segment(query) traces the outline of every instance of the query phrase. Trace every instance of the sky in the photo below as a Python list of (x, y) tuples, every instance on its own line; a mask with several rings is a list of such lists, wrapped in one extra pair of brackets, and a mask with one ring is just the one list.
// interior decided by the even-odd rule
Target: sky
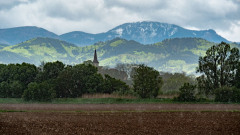
[(65, 33), (73, 31), (81, 31), (89, 33), (98, 33), (105, 32), (115, 27), (124, 23), (144, 21), (152, 21), (175, 24), (188, 29), (197, 30), (202, 30), (213, 29), (221, 36), (231, 41), (240, 42), (240, 0), (0, 0), (0, 29), (23, 26), (35, 26), (44, 28), (59, 35)]

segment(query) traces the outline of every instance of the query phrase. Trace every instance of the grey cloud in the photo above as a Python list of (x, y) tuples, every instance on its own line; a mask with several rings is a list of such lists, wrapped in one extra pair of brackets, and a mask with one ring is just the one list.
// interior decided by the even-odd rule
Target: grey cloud
[[(179, 25), (183, 27), (192, 27), (200, 29), (214, 29), (221, 30), (223, 33), (231, 28), (240, 28), (240, 1), (238, 0), (184, 0), (5, 0), (5, 3), (0, 0), (0, 27), (11, 27), (23, 25), (34, 25), (46, 28), (58, 34), (75, 30), (77, 30), (94, 33), (104, 32), (120, 24), (129, 22), (144, 21), (144, 20), (151, 21), (155, 21), (169, 23)], [(236, 30), (231, 30), (236, 33)], [(227, 35), (231, 37), (231, 34)]]
[(106, 6), (110, 7), (114, 7), (114, 6), (118, 7), (122, 7), (129, 10), (138, 11), (142, 12), (143, 11), (148, 11), (150, 9), (157, 9), (165, 7), (167, 3), (167, 1), (155, 0), (146, 0), (148, 1), (140, 0), (113, 0), (115, 1), (109, 0), (105, 0), (105, 2)]
[(22, 3), (21, 1), (15, 0), (2, 0), (4, 1), (0, 1), (0, 10), (6, 10), (14, 7)]
[(27, 4), (27, 3), (35, 1), (36, 0), (1, 0), (0, 3), (0, 11), (3, 10), (8, 10), (15, 7), (20, 5), (23, 4)]
[(67, 7), (65, 3), (61, 2), (57, 3), (51, 3), (48, 5), (47, 6), (43, 5), (45, 7), (42, 7), (42, 8), (47, 16), (55, 18), (59, 18), (57, 17), (73, 20), (78, 20), (78, 19), (80, 16), (85, 18), (88, 17), (84, 15), (84, 11), (86, 13), (88, 9), (83, 10), (81, 7), (78, 9), (76, 9), (74, 10), (69, 7)]
[[(237, 21), (240, 20), (240, 14), (239, 2), (226, 0), (218, 1), (220, 0), (203, 1), (193, 0), (190, 2), (186, 0), (169, 0), (166, 2), (155, 2), (156, 6), (148, 9), (128, 8), (125, 9), (134, 12), (132, 13), (137, 12), (139, 16), (143, 16), (145, 18), (152, 20), (156, 20), (165, 22), (172, 23), (184, 26), (191, 26), (198, 27), (201, 29), (212, 28), (216, 28), (220, 27), (226, 29), (228, 29), (232, 23)], [(124, 5), (123, 7), (129, 7), (125, 5)]]

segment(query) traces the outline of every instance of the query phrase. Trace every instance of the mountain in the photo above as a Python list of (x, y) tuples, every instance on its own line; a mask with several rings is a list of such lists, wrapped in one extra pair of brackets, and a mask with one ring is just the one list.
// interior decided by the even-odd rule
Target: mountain
[[(0, 56), (6, 61), (3, 63), (18, 63), (27, 62), (35, 64), (39, 64), (41, 60), (42, 61), (54, 61), (59, 60), (65, 63), (69, 63), (76, 62), (74, 56), (79, 55), (78, 51), (74, 51), (79, 49), (78, 48), (78, 47), (70, 43), (56, 39), (46, 38), (38, 37), (40, 38), (35, 38), (16, 45), (6, 47), (0, 50)], [(19, 59), (14, 59), (17, 61), (12, 61), (12, 57), (16, 58), (11, 54), (15, 54), (21, 56)], [(6, 54), (10, 55), (9, 56), (4, 58), (5, 53)]]
[(60, 36), (61, 39), (66, 41), (80, 46), (84, 46), (93, 44), (99, 41), (102, 41), (101, 38), (97, 38), (96, 40), (97, 35), (93, 34), (91, 34), (83, 32), (77, 31), (73, 31), (75, 32), (71, 32), (61, 35)]
[(201, 30), (203, 31), (188, 30), (176, 25), (164, 23), (154, 22), (138, 22), (134, 23), (127, 23), (116, 27), (108, 32), (109, 33), (114, 36), (118, 36), (122, 38), (130, 40), (134, 40), (144, 44), (150, 44), (154, 43), (159, 42), (165, 39), (174, 38), (193, 37), (202, 38), (212, 42), (220, 42), (222, 41), (227, 42), (227, 40), (218, 35), (217, 34), (214, 30)]
[[(97, 49), (97, 53), (98, 59), (100, 66), (105, 66), (114, 67), (118, 63), (130, 63), (141, 64), (143, 63), (156, 69), (160, 71), (176, 72), (180, 72), (195, 73), (195, 69), (198, 64), (198, 60), (199, 56), (203, 56), (208, 48), (215, 44), (206, 40), (198, 38), (182, 38), (166, 39), (161, 42), (145, 45), (140, 43), (133, 40), (128, 40), (120, 38), (116, 38), (103, 42), (99, 42), (89, 46), (82, 47), (78, 47), (72, 44), (58, 39), (46, 38), (35, 38), (13, 46), (8, 46), (0, 49), (0, 63), (17, 63), (26, 62), (35, 64), (39, 65), (41, 61), (46, 61), (44, 62), (60, 60), (66, 64), (75, 64), (82, 63), (87, 60), (93, 60), (94, 50)], [(231, 43), (231, 47), (236, 47), (240, 49), (240, 45), (236, 43)]]
[(225, 42), (229, 42), (229, 41), (219, 35), (213, 30), (200, 30), (202, 31), (191, 30), (185, 29), (179, 26), (171, 24), (156, 22), (138, 22), (134, 23), (126, 23), (118, 26), (104, 33), (95, 34), (91, 34), (82, 32), (76, 32), (78, 31), (68, 33), (61, 35), (60, 36), (61, 39), (75, 44), (81, 46), (83, 46), (90, 45), (99, 41), (105, 41), (113, 39), (117, 37), (123, 38), (129, 40), (134, 40), (143, 44), (150, 44), (163, 41), (165, 39), (174, 38), (193, 37), (200, 38), (213, 42), (219, 43), (223, 41)]
[(189, 30), (176, 25), (164, 23), (156, 22), (148, 22), (144, 21), (146, 22), (126, 23), (118, 26), (108, 31), (103, 33), (95, 34), (87, 33), (79, 31), (75, 31), (67, 33), (61, 35), (57, 35), (53, 33), (42, 28), (28, 26), (26, 27), (20, 27), (5, 29), (0, 29), (0, 43), (8, 44), (13, 45), (32, 39), (32, 38), (43, 37), (53, 38), (63, 40), (78, 46), (84, 46), (91, 45), (97, 42), (102, 41), (106, 41), (111, 40), (117, 37), (122, 38), (129, 40), (134, 40), (142, 44), (151, 44), (165, 40), (165, 39), (174, 38), (192, 37), (201, 38), (209, 41), (218, 43), (222, 41), (229, 42), (229, 41), (219, 35), (213, 30), (202, 30), (198, 31), (194, 30)]
[(58, 35), (55, 34), (42, 28), (37, 27), (33, 26), (28, 26), (24, 27), (18, 27), (14, 28), (0, 29), (0, 43), (8, 44), (10, 45), (14, 45), (25, 41), (33, 38), (40, 37), (58, 38), (59, 38)]

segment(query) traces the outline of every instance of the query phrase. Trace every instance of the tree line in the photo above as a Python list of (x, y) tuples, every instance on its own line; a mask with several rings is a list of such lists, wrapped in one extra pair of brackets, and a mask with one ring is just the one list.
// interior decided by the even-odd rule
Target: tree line
[(26, 63), (18, 64), (10, 64), (6, 65), (2, 64), (0, 66), (0, 96), (3, 98), (20, 98), (22, 97), (26, 100), (37, 100), (39, 101), (50, 100), (53, 98), (81, 97), (82, 94), (87, 93), (111, 93), (120, 90), (125, 91), (129, 89), (127, 85), (121, 81), (111, 77), (108, 75), (103, 76), (97, 73), (97, 68), (89, 64), (79, 64), (74, 66), (66, 65), (59, 61), (54, 62), (50, 62), (43, 64), (38, 67), (34, 65)]
[[(73, 98), (80, 97), (84, 94), (103, 93), (110, 93), (116, 92), (122, 94), (131, 93), (135, 93), (141, 97), (155, 97), (157, 96), (161, 86), (157, 83), (161, 82), (158, 71), (144, 65), (139, 65), (134, 78), (134, 87), (130, 88), (127, 84), (119, 79), (116, 79), (107, 74), (101, 74), (98, 72), (98, 68), (89, 63), (85, 63), (72, 66), (70, 65), (66, 65), (59, 61), (51, 62), (43, 63), (38, 67), (32, 64), (25, 63), (19, 64), (7, 64), (9, 65), (1, 64), (0, 67), (0, 98), (22, 98), (27, 101), (33, 100), (38, 101), (49, 101), (54, 98)], [(144, 79), (150, 79), (148, 83), (154, 82), (155, 78), (159, 81), (154, 83), (158, 86), (153, 85), (149, 88), (144, 86), (148, 86), (149, 85), (140, 86), (144, 84), (138, 82), (139, 80), (143, 81), (141, 76), (144, 74), (146, 75)], [(139, 87), (144, 87), (147, 89), (146, 92), (142, 92), (142, 88)], [(151, 93), (151, 89), (154, 89), (155, 93)]]

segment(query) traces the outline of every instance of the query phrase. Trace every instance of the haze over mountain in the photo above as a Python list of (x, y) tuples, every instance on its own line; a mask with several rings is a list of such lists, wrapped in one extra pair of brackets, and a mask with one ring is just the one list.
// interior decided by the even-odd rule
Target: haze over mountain
[(10, 45), (0, 43), (0, 49), (4, 48), (5, 47), (9, 46)]
[[(73, 44), (58, 39), (46, 38), (35, 38), (13, 46), (7, 46), (1, 49), (0, 50), (0, 63), (19, 63), (26, 62), (35, 64), (39, 65), (42, 60), (46, 62), (59, 60), (67, 64), (76, 64), (81, 63), (87, 60), (92, 60), (95, 48), (97, 49), (98, 59), (100, 63), (100, 66), (114, 66), (118, 63), (134, 63), (139, 64), (143, 63), (153, 67), (159, 71), (180, 72), (184, 71), (188, 73), (194, 73), (197, 65), (199, 56), (204, 55), (206, 50), (210, 47), (216, 43), (207, 41), (203, 39), (197, 38), (180, 38), (168, 39), (158, 42), (154, 44), (144, 45), (140, 43), (133, 40), (128, 40), (120, 38), (115, 38), (111, 40), (104, 42), (99, 42), (89, 46), (83, 47), (78, 47)], [(231, 46), (240, 48), (239, 44), (232, 43)]]
[(126, 23), (118, 26), (108, 31), (103, 33), (93, 34), (77, 31), (66, 33), (61, 35), (57, 35), (53, 33), (42, 28), (34, 27), (21, 27), (5, 29), (0, 29), (0, 43), (8, 44), (12, 45), (20, 43), (33, 38), (40, 37), (46, 37), (60, 39), (77, 45), (78, 46), (84, 46), (93, 44), (100, 41), (105, 41), (113, 39), (117, 37), (123, 38), (129, 40), (134, 40), (142, 44), (150, 44), (163, 41), (165, 39), (173, 38), (192, 37), (201, 38), (207, 40), (211, 42), (216, 42), (218, 43), (222, 41), (229, 42), (229, 41), (219, 35), (213, 30), (202, 30), (198, 31), (194, 30), (189, 30), (176, 25), (164, 23), (156, 22), (148, 22), (144, 21), (146, 22)]
[(55, 34), (42, 28), (37, 27), (33, 26), (23, 26), (25, 27), (20, 27), (4, 29), (0, 29), (0, 43), (8, 44), (10, 45), (14, 45), (25, 41), (33, 38), (40, 37), (58, 38), (59, 38), (58, 35)]

